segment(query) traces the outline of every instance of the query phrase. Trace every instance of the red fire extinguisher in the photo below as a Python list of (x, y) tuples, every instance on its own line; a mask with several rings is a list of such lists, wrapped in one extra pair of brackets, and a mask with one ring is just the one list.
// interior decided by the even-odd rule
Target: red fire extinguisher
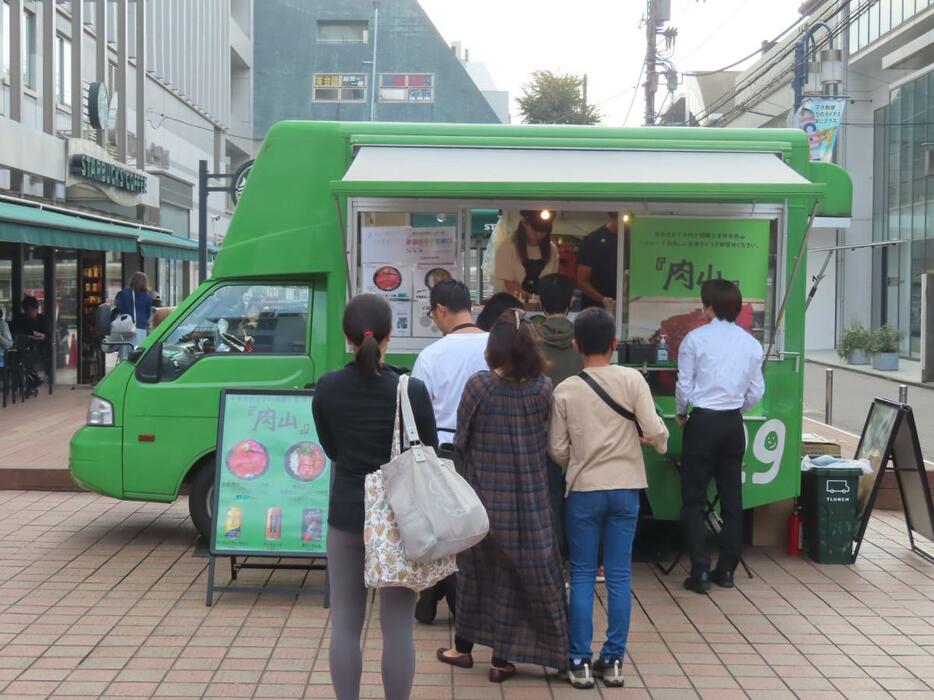
[(793, 512), (788, 519), (787, 553), (791, 556), (799, 556), (803, 549), (803, 523), (802, 510), (800, 505), (796, 500)]

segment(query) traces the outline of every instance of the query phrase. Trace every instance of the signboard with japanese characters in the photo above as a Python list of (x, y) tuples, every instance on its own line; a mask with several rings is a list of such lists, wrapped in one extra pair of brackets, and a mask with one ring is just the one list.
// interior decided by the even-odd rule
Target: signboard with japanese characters
[(324, 556), (326, 552), (328, 508), (330, 485), (330, 463), (319, 441), (312, 415), (313, 391), (226, 390), (222, 393), (219, 420), (211, 551), (213, 555)]
[(672, 359), (676, 359), (680, 343), (688, 332), (705, 323), (700, 302), (700, 289), (705, 280), (720, 278), (737, 282), (743, 296), (743, 306), (737, 323), (761, 339), (768, 289), (770, 241), (770, 222), (764, 220), (663, 218), (637, 217), (632, 222), (629, 249), (629, 336), (659, 339), (664, 335), (669, 346)]

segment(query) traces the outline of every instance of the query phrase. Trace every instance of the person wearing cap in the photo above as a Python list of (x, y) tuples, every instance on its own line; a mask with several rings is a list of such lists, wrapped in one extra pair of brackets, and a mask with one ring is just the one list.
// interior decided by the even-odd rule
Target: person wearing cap
[(551, 236), (555, 213), (548, 210), (535, 211), (523, 209), (520, 213), (520, 221), (514, 233), (509, 240), (502, 243), (496, 251), (494, 292), (508, 292), (523, 300), (537, 294), (539, 278), (559, 271), (559, 251)]

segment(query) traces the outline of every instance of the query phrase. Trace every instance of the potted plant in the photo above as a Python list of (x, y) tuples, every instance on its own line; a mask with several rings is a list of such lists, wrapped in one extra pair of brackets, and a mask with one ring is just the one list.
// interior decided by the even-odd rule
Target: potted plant
[(868, 353), (870, 342), (870, 331), (859, 322), (854, 322), (844, 330), (840, 344), (837, 349), (838, 355), (850, 365), (862, 365), (871, 364)]
[(878, 370), (889, 371), (899, 370), (899, 358), (898, 351), (900, 342), (903, 336), (903, 332), (892, 326), (886, 324), (872, 331), (870, 337), (870, 350), (872, 354), (872, 367)]

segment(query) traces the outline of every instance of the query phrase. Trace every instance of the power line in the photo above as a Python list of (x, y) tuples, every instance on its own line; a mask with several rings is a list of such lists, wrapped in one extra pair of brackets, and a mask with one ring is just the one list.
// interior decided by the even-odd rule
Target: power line
[(685, 61), (696, 54), (715, 36), (730, 22), (734, 19), (745, 6), (749, 4), (750, 0), (743, 0), (728, 17), (708, 36), (685, 56), (680, 58), (679, 57), (679, 62)]
[[(780, 73), (768, 83), (738, 105), (734, 105), (729, 111), (717, 118), (716, 124), (724, 121), (738, 111), (742, 111), (751, 104), (761, 100), (761, 95), (770, 93), (774, 86), (787, 78), (787, 70), (794, 71), (801, 63), (797, 61), (793, 61), (791, 66), (785, 71)], [(814, 50), (819, 50), (825, 46), (830, 44), (873, 6), (878, 0), (867, 0), (855, 12), (848, 15), (846, 19), (840, 21), (831, 31), (829, 35), (814, 41)], [(782, 56), (770, 65), (764, 66), (764, 70), (759, 70), (760, 75), (750, 76), (753, 83), (774, 68), (781, 61), (794, 51), (795, 44), (787, 44)], [(733, 93), (734, 97), (739, 94), (741, 89), (738, 85)], [(837, 12), (836, 10), (823, 20), (832, 18)], [(706, 118), (712, 112), (712, 108), (705, 111)], [(743, 89), (749, 85), (750, 81), (748, 80)], [(807, 61), (807, 55), (803, 59)]]
[(628, 121), (628, 120), (638, 95), (638, 88), (641, 82), (644, 73), (645, 65), (643, 61), (640, 69), (639, 76), (633, 89), (633, 97), (631, 101), (623, 122), (624, 127)]
[[(788, 57), (793, 55), (795, 48), (795, 42), (789, 42), (780, 49), (779, 54), (768, 63), (761, 66), (741, 81), (733, 88), (726, 91), (698, 116), (698, 120), (709, 118), (719, 107), (724, 106), (727, 100), (734, 98), (757, 81), (766, 75)], [(838, 24), (838, 32), (830, 37), (830, 40), (851, 24), (853, 20), (865, 13), (878, 0), (867, 0), (857, 12)], [(831, 10), (817, 20), (825, 22), (833, 19), (840, 11), (836, 8), (831, 6)], [(797, 26), (801, 20), (797, 20), (793, 25), (781, 33), (775, 40), (782, 38), (789, 30)], [(828, 42), (827, 37), (815, 42), (815, 48), (820, 48)], [(735, 106), (727, 115), (721, 115), (717, 121), (721, 121), (735, 110)], [(791, 67), (792, 71), (798, 63), (793, 61)], [(774, 85), (777, 80), (772, 80), (767, 87)], [(783, 79), (786, 77), (783, 73), (778, 79)], [(757, 94), (762, 94), (763, 90), (759, 90)]]

